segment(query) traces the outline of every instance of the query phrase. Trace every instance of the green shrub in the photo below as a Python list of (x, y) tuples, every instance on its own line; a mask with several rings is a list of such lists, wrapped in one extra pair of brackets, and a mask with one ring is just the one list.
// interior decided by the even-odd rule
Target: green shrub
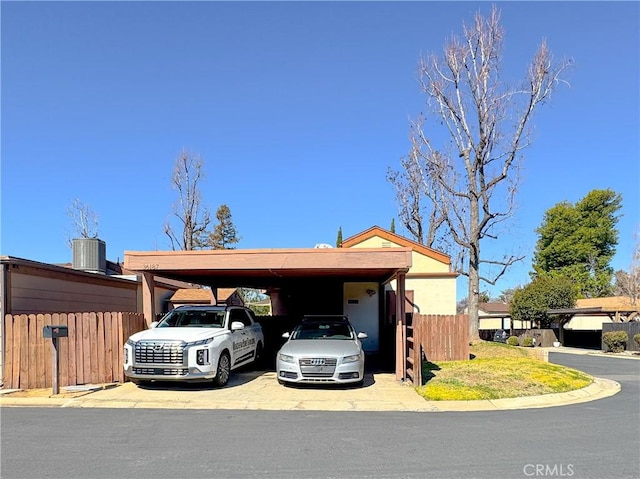
[(507, 344), (513, 346), (517, 346), (519, 345), (519, 341), (517, 336), (511, 336), (506, 340)]
[(607, 347), (607, 352), (619, 353), (624, 351), (626, 344), (628, 340), (628, 335), (626, 331), (609, 331), (602, 334), (603, 341)]
[(634, 342), (640, 347), (640, 333), (636, 334), (633, 337)]
[(534, 342), (532, 337), (524, 337), (522, 340), (522, 346), (525, 347), (532, 347), (534, 346)]

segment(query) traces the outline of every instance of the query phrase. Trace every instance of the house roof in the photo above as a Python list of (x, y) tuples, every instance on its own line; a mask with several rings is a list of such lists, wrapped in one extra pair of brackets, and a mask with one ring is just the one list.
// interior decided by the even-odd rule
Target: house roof
[(218, 288), (217, 290), (217, 294), (216, 294), (218, 301), (226, 301), (231, 295), (237, 291), (237, 288)]
[(170, 301), (175, 302), (205, 301), (212, 302), (213, 296), (211, 289), (207, 288), (187, 288), (176, 290), (174, 294), (171, 296)]
[(505, 303), (499, 302), (483, 302), (479, 304), (479, 309), (487, 313), (492, 314), (509, 314), (509, 305)]
[(449, 256), (443, 253), (414, 241), (384, 229), (378, 226), (374, 226), (362, 232), (348, 238), (341, 243), (341, 248), (349, 248), (371, 238), (376, 236), (404, 247), (407, 247), (419, 253), (448, 265), (452, 264)]
[(605, 310), (620, 310), (618, 311), (626, 310), (637, 311), (640, 307), (640, 305), (633, 305), (629, 297), (621, 296), (612, 296), (614, 297), (590, 298), (578, 299), (576, 302), (576, 308), (588, 308), (599, 307)]

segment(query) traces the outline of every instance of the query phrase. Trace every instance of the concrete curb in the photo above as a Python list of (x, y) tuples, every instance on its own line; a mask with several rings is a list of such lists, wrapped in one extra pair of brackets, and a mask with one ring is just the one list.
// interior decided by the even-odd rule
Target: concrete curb
[(0, 407), (11, 406), (99, 408), (144, 408), (189, 409), (318, 411), (353, 411), (442, 412), (509, 410), (552, 407), (587, 402), (611, 396), (622, 390), (620, 384), (614, 381), (596, 377), (592, 384), (582, 389), (569, 392), (507, 399), (470, 401), (426, 401), (409, 386), (401, 384), (386, 377), (375, 379), (379, 389), (369, 390), (365, 387), (363, 391), (353, 390), (354, 394), (346, 394), (342, 391), (315, 390), (311, 391), (283, 390), (284, 394), (275, 395), (268, 393), (276, 379), (267, 374), (256, 379), (250, 391), (243, 392), (241, 387), (216, 390), (216, 399), (212, 399), (211, 391), (184, 391), (142, 390), (131, 383), (116, 384), (77, 393), (72, 396), (13, 397), (6, 394), (0, 396)]
[(489, 400), (465, 401), (429, 401), (435, 410), (443, 412), (450, 411), (477, 411), (500, 410), (510, 410), (555, 407), (592, 401), (612, 396), (618, 393), (621, 389), (621, 385), (615, 381), (602, 378), (594, 378), (594, 383), (584, 388), (568, 392), (524, 397)]

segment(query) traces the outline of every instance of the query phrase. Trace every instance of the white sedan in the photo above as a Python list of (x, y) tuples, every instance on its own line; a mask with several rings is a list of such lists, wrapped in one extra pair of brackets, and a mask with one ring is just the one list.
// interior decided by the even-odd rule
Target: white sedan
[(346, 316), (306, 316), (291, 333), (282, 334), (287, 340), (278, 353), (276, 363), (277, 380), (281, 383), (324, 383), (345, 384), (354, 383), (358, 385), (362, 385), (364, 378), (365, 355), (360, 340), (368, 337), (364, 332), (357, 333)]

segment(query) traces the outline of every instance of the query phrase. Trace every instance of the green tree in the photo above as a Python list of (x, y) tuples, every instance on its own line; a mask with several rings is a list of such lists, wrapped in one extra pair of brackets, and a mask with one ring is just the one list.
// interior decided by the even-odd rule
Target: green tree
[(392, 218), (390, 228), (390, 232), (395, 233), (395, 218)]
[[(423, 230), (428, 238), (437, 238), (434, 244), (428, 239), (423, 243), (450, 253), (457, 271), (468, 278), (468, 305), (471, 339), (478, 339), (478, 307), (481, 282), (494, 285), (513, 264), (523, 259), (525, 255), (511, 254), (488, 256), (483, 246), (487, 241), (496, 240), (508, 227), (508, 220), (514, 215), (524, 151), (531, 143), (529, 132), (537, 108), (546, 103), (561, 82), (569, 61), (555, 62), (546, 42), (542, 41), (530, 61), (522, 80), (511, 83), (503, 72), (504, 62), (504, 30), (501, 25), (499, 10), (494, 6), (486, 17), (478, 12), (470, 23), (463, 25), (462, 34), (451, 36), (441, 54), (433, 54), (420, 60), (419, 81), (425, 98), (425, 114), (412, 121), (410, 128), (410, 145), (408, 157), (401, 159), (401, 173), (388, 172), (387, 177), (395, 188), (403, 223), (416, 222), (409, 230), (420, 243)], [(440, 243), (451, 248), (448, 252)]]
[(343, 240), (343, 238), (342, 229), (340, 225), (337, 235), (336, 243), (336, 247), (340, 248), (342, 244)]
[(237, 234), (237, 231), (232, 219), (232, 215), (229, 208), (225, 203), (218, 208), (216, 212), (216, 217), (218, 221), (208, 239), (208, 245), (213, 249), (234, 249), (232, 245), (238, 243), (240, 239)]
[(530, 321), (537, 324), (541, 327), (548, 327), (552, 319), (546, 312), (550, 309), (559, 309), (574, 308), (577, 296), (577, 291), (574, 284), (570, 279), (563, 277), (541, 276), (532, 281), (529, 285), (515, 291), (510, 306), (510, 314), (513, 320)]
[(262, 290), (251, 288), (239, 288), (238, 292), (242, 299), (245, 306), (252, 310), (257, 316), (265, 316), (270, 314), (270, 306), (268, 305), (256, 304), (270, 298)]
[(609, 189), (604, 190), (593, 190), (574, 205), (568, 202), (562, 202), (549, 209), (545, 214), (542, 224), (536, 231), (538, 238), (534, 255), (532, 278), (547, 275), (556, 277), (563, 276), (571, 279), (578, 287), (579, 295), (585, 297), (601, 297), (611, 295), (613, 272), (610, 263), (615, 253), (618, 240), (618, 232), (616, 226), (619, 217), (617, 213), (621, 207), (622, 196)]

